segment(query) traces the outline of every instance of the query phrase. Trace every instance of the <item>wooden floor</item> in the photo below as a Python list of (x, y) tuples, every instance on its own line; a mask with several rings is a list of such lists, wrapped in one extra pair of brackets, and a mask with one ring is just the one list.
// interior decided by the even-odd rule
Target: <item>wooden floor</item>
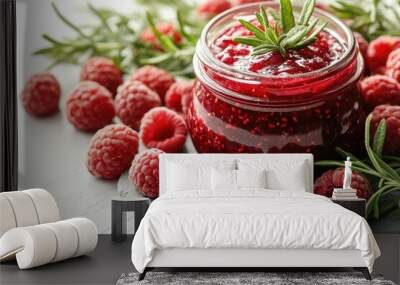
[[(16, 262), (0, 263), (0, 285), (11, 285), (24, 284), (28, 285), (45, 284), (115, 284), (122, 273), (131, 272), (135, 271), (130, 259), (132, 236), (125, 241), (120, 243), (112, 242), (110, 235), (100, 235), (98, 245), (95, 251), (88, 255), (28, 270), (19, 270)], [(386, 235), (378, 235), (376, 237), (382, 252), (382, 256), (377, 260), (374, 268), (376, 273), (384, 275), (385, 279), (391, 280), (398, 284), (400, 280), (400, 272), (399, 268), (400, 260), (400, 238), (398, 234)], [(350, 269), (335, 268), (320, 270), (316, 268), (300, 269), (302, 268), (295, 269), (282, 269), (282, 271), (345, 271)], [(191, 271), (191, 269), (178, 269), (181, 271)], [(275, 268), (269, 271), (280, 271)]]
[(112, 242), (109, 235), (100, 235), (98, 245), (95, 251), (88, 255), (36, 268), (27, 270), (19, 270), (16, 262), (0, 263), (0, 285), (32, 284), (98, 284), (115, 284), (122, 273), (135, 271), (130, 258), (132, 236), (123, 242), (119, 243)]

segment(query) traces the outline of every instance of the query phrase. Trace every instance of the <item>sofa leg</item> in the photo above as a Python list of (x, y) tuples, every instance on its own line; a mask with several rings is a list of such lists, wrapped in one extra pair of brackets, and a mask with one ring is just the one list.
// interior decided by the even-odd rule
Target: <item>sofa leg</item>
[(148, 270), (146, 267), (143, 272), (139, 274), (138, 281), (142, 281), (145, 277)]
[(355, 270), (360, 271), (362, 272), (366, 280), (372, 280), (371, 276), (367, 267), (357, 267), (359, 268), (354, 268)]

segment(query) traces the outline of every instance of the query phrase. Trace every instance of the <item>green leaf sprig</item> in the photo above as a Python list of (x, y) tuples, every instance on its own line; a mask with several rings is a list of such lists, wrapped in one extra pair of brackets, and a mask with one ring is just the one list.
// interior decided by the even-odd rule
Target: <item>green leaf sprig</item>
[[(98, 21), (93, 23), (80, 25), (74, 23), (62, 13), (56, 4), (52, 3), (53, 10), (60, 20), (77, 35), (67, 38), (57, 38), (48, 34), (43, 34), (43, 38), (49, 45), (36, 51), (33, 55), (44, 56), (52, 60), (51, 64), (46, 68), (50, 69), (60, 64), (66, 63), (73, 64), (82, 64), (87, 58), (95, 56), (102, 56), (112, 59), (117, 66), (125, 73), (130, 73), (136, 67), (150, 64), (163, 68), (176, 75), (188, 77), (193, 77), (192, 60), (195, 50), (195, 46), (205, 22), (201, 20), (188, 20), (194, 9), (186, 0), (135, 0), (153, 13), (147, 13), (145, 18), (142, 13), (123, 14), (111, 9), (100, 8), (88, 3), (88, 10)], [(182, 42), (178, 45), (173, 42), (171, 38), (162, 34), (156, 27), (156, 21), (163, 21), (162, 16), (157, 12), (164, 9), (175, 10), (177, 26), (183, 38)], [(141, 41), (140, 34), (147, 26), (151, 28), (159, 43), (161, 50)]]
[(254, 34), (254, 36), (246, 37), (235, 37), (233, 40), (238, 43), (248, 45), (253, 47), (252, 56), (261, 55), (270, 52), (279, 52), (282, 56), (286, 55), (288, 50), (303, 48), (315, 42), (317, 36), (326, 26), (325, 22), (319, 23), (319, 18), (311, 19), (315, 5), (316, 0), (308, 0), (305, 2), (299, 17), (296, 21), (293, 11), (291, 0), (280, 0), (280, 14), (269, 11), (270, 16), (273, 18), (275, 23), (271, 26), (269, 16), (263, 5), (260, 5), (260, 11), (256, 14), (256, 18), (261, 28), (260, 28), (248, 21), (241, 19), (239, 21), (241, 25)]
[(400, 0), (355, 0), (351, 1), (343, 0), (335, 0), (331, 6), (332, 10), (336, 16), (347, 21), (351, 29), (360, 33), (369, 41), (373, 40), (382, 35), (400, 36)]
[(182, 10), (177, 10), (177, 15), (176, 15), (179, 31), (183, 39), (182, 43), (178, 45), (174, 43), (172, 39), (158, 31), (153, 15), (147, 11), (146, 15), (147, 23), (156, 37), (161, 49), (161, 50), (152, 49), (151, 47), (138, 45), (136, 50), (137, 52), (136, 62), (138, 66), (147, 65), (155, 65), (165, 69), (177, 75), (189, 77), (193, 77), (194, 73), (192, 65), (192, 60), (195, 52), (195, 48), (198, 36), (200, 35), (201, 29), (196, 29), (196, 24), (195, 27), (184, 18)]
[[(371, 114), (366, 118), (365, 129), (365, 137), (364, 141), (365, 147), (369, 159), (362, 160), (347, 152), (339, 148), (335, 149), (342, 158), (349, 157), (352, 159), (352, 168), (368, 176), (369, 180), (373, 182), (375, 191), (369, 199), (367, 203), (367, 217), (372, 218), (379, 219), (383, 214), (400, 209), (400, 199), (398, 195), (398, 201), (389, 200), (389, 203), (386, 199), (385, 204), (381, 203), (383, 197), (400, 190), (400, 157), (390, 156), (386, 156), (382, 154), (383, 148), (385, 142), (387, 125), (385, 119), (381, 120), (378, 126), (371, 144), (371, 137), (370, 133), (372, 116)], [(315, 165), (322, 166), (344, 166), (344, 163), (340, 161), (325, 160), (316, 162)]]

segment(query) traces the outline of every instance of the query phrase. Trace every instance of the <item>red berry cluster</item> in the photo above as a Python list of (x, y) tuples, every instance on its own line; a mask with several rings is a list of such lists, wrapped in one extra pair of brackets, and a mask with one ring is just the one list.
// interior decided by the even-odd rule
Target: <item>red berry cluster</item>
[[(366, 109), (372, 111), (371, 132), (372, 138), (381, 120), (385, 120), (387, 126), (386, 133), (386, 137), (383, 150), (384, 154), (397, 156), (400, 155), (400, 38), (385, 35), (378, 38), (369, 43), (359, 34), (354, 34), (362, 55), (366, 63), (367, 73), (369, 76), (360, 81), (359, 86), (361, 96)], [(343, 168), (333, 170), (328, 170), (317, 179), (314, 188), (314, 193), (326, 196), (331, 197), (333, 188), (342, 188), (343, 178)], [(368, 199), (371, 194), (371, 186), (366, 178), (358, 172), (354, 172), (352, 178), (352, 188), (357, 189), (357, 196)]]
[(356, 37), (362, 54), (366, 62), (366, 66), (370, 75), (360, 82), (360, 93), (367, 109), (371, 111), (377, 106), (381, 104), (400, 105), (400, 37), (382, 36), (374, 40), (366, 47), (366, 42), (359, 33)]
[[(344, 168), (338, 168), (334, 170), (328, 170), (315, 181), (314, 188), (314, 193), (322, 195), (327, 197), (331, 197), (333, 192), (333, 188), (342, 188), (343, 186)], [(369, 182), (365, 176), (356, 171), (353, 171), (352, 176), (351, 188), (357, 189), (357, 195), (359, 198), (363, 198), (367, 199), (371, 196), (372, 192), (372, 188)]]
[[(368, 45), (366, 55), (364, 53), (367, 68), (370, 75), (363, 79), (359, 84), (360, 93), (365, 106), (367, 110), (372, 111), (372, 126), (371, 131), (373, 135), (381, 119), (385, 119), (387, 124), (387, 133), (386, 142), (384, 148), (384, 154), (400, 155), (400, 148), (398, 143), (400, 142), (400, 133), (399, 129), (400, 123), (400, 117), (399, 113), (400, 107), (400, 37), (394, 37), (385, 35), (374, 40)], [(366, 44), (364, 42), (360, 43), (359, 35), (357, 38), (361, 50), (366, 49), (361, 46)]]
[[(136, 70), (124, 84), (122, 73), (112, 61), (106, 58), (96, 57), (90, 59), (82, 66), (81, 81), (71, 92), (66, 101), (66, 115), (69, 122), (78, 130), (88, 132), (97, 131), (90, 141), (86, 165), (90, 173), (96, 177), (103, 179), (116, 179), (125, 171), (131, 167), (130, 180), (144, 195), (153, 198), (158, 197), (158, 154), (165, 152), (179, 152), (185, 143), (187, 135), (187, 129), (184, 115), (191, 101), (192, 95), (193, 82), (185, 81), (176, 82), (174, 77), (166, 71), (153, 66), (145, 66)], [(47, 116), (57, 111), (60, 97), (61, 89), (57, 79), (49, 73), (40, 73), (30, 78), (21, 94), (23, 105), (27, 112), (38, 117)], [(140, 141), (143, 146), (148, 148), (138, 156)], [(161, 107), (164, 97), (166, 107)], [(121, 123), (114, 119), (116, 115)]]
[[(182, 36), (176, 29), (172, 23), (168, 22), (161, 22), (156, 24), (156, 29), (161, 33), (166, 36), (170, 37), (174, 43), (178, 45), (181, 44), (182, 40)], [(156, 36), (153, 32), (150, 27), (149, 27), (142, 31), (139, 37), (141, 41), (142, 42), (156, 49), (162, 50)]]

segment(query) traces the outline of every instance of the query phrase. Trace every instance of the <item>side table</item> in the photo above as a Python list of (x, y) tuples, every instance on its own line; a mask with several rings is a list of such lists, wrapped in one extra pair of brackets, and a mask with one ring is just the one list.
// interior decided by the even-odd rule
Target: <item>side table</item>
[(345, 208), (356, 213), (365, 218), (366, 214), (366, 200), (361, 198), (357, 198), (349, 200), (342, 199), (344, 200), (338, 199), (332, 199), (333, 202), (340, 205)]
[(112, 202), (111, 209), (112, 209), (111, 218), (112, 225), (111, 226), (111, 237), (112, 241), (122, 241), (126, 239), (127, 235), (127, 231), (126, 212), (130, 211), (134, 211), (134, 225), (135, 233), (139, 226), (140, 222), (144, 216), (150, 204), (151, 200), (148, 198), (137, 195), (125, 197), (117, 196), (112, 199), (111, 204)]

